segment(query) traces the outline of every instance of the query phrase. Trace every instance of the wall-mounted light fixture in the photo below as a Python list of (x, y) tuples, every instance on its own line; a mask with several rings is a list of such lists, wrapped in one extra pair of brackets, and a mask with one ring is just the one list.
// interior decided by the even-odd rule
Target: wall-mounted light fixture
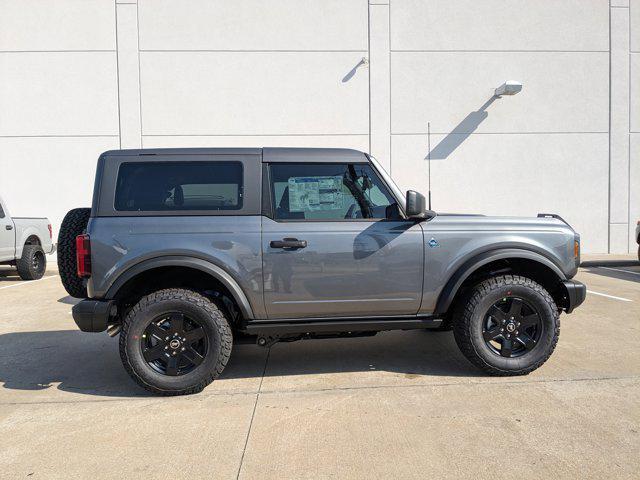
[(522, 83), (515, 81), (511, 80), (507, 81), (497, 88), (495, 90), (495, 96), (500, 97), (504, 95), (514, 95), (522, 90)]

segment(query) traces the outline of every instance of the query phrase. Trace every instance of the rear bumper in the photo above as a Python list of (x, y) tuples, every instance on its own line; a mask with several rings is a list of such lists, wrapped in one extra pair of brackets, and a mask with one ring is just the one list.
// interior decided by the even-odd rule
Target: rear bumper
[(563, 285), (565, 301), (563, 306), (565, 309), (566, 313), (570, 313), (577, 307), (583, 303), (586, 297), (586, 285), (574, 280), (564, 280), (560, 283)]
[(75, 322), (81, 331), (88, 332), (101, 332), (106, 330), (108, 322), (114, 302), (112, 301), (105, 301), (86, 299), (75, 305), (72, 309), (72, 314)]

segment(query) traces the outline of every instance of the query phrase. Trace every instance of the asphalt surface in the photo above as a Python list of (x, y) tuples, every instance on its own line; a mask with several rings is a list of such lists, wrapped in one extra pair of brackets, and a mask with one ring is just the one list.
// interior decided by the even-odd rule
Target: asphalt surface
[(582, 268), (577, 278), (587, 284), (590, 292), (584, 305), (570, 315), (563, 315), (559, 345), (549, 362), (527, 377), (503, 378), (485, 377), (472, 367), (459, 352), (450, 332), (388, 332), (370, 338), (305, 341), (277, 344), (269, 350), (252, 345), (237, 345), (223, 377), (196, 396), (163, 399), (148, 395), (131, 381), (120, 364), (116, 340), (102, 334), (79, 333), (69, 313), (74, 300), (67, 297), (54, 270), (40, 281), (26, 282), (0, 272), (0, 478), (92, 479), (111, 478), (195, 479), (348, 478), (384, 479), (399, 478), (505, 479), (510, 478), (640, 478), (640, 266)]

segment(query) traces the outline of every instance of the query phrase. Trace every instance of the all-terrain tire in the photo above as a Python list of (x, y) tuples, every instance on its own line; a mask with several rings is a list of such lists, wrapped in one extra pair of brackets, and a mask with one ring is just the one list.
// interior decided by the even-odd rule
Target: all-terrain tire
[(76, 236), (85, 233), (90, 215), (91, 209), (87, 208), (77, 208), (69, 211), (64, 218), (59, 231), (57, 249), (57, 254), (59, 274), (64, 287), (70, 296), (78, 298), (87, 298), (87, 290), (83, 279), (77, 276), (76, 242)]
[[(505, 275), (488, 279), (479, 283), (468, 292), (459, 305), (454, 325), (454, 337), (461, 351), (470, 362), (488, 374), (496, 376), (506, 376), (525, 375), (539, 368), (552, 354), (558, 341), (560, 329), (559, 311), (553, 299), (543, 287), (531, 279), (522, 276)], [(483, 337), (483, 323), (489, 309), (496, 302), (505, 297), (517, 297), (523, 299), (535, 308), (541, 321), (542, 329), (541, 336), (533, 348), (520, 356), (510, 358), (504, 357), (489, 348)]]
[(21, 258), (16, 260), (16, 265), (18, 273), (22, 280), (37, 280), (43, 277), (46, 269), (46, 257), (41, 246), (31, 244), (24, 246)]
[[(145, 296), (129, 311), (123, 322), (119, 343), (121, 360), (127, 372), (142, 387), (155, 394), (167, 396), (193, 394), (201, 391), (221, 374), (230, 358), (233, 341), (232, 330), (223, 309), (207, 298), (196, 292), (184, 289), (164, 289)], [(204, 329), (208, 344), (208, 349), (203, 361), (194, 369), (182, 375), (170, 376), (157, 371), (144, 359), (141, 341), (152, 320), (177, 311), (190, 318), (196, 319), (199, 325)]]

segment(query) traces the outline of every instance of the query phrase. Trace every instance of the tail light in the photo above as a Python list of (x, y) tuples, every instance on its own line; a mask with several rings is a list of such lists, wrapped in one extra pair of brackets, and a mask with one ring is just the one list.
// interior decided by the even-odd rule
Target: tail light
[(76, 249), (77, 271), (78, 278), (87, 278), (91, 276), (91, 259), (90, 236), (86, 234), (76, 236)]
[(48, 224), (48, 229), (50, 237), (51, 240), (52, 238), (52, 228), (51, 224)]

